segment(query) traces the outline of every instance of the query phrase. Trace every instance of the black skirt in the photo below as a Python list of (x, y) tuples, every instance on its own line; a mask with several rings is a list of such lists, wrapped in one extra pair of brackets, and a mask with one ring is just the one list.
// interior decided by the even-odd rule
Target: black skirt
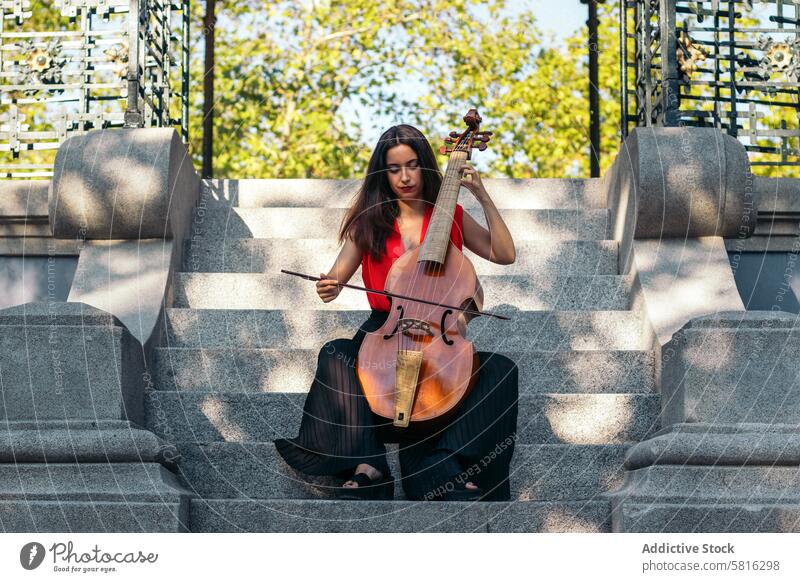
[(358, 464), (366, 463), (388, 475), (385, 442), (398, 442), (402, 485), (407, 498), (414, 500), (428, 499), (438, 493), (471, 480), (485, 492), (484, 501), (510, 500), (509, 467), (515, 445), (518, 408), (518, 368), (510, 358), (491, 352), (478, 352), (481, 366), (475, 386), (460, 406), (446, 428), (425, 436), (403, 437), (385, 429), (391, 422), (373, 414), (363, 393), (356, 371), (356, 359), (365, 334), (380, 329), (388, 316), (388, 312), (374, 310), (352, 339), (336, 339), (324, 344), (319, 353), (316, 374), (306, 399), (299, 434), (296, 438), (274, 440), (276, 448), (285, 461), (296, 470), (311, 475), (325, 475), (349, 478)]

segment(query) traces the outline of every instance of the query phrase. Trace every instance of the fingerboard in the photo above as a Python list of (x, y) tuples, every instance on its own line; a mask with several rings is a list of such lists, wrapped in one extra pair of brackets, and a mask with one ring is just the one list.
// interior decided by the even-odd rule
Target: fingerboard
[(457, 203), (461, 180), (459, 173), (459, 169), (467, 158), (466, 151), (453, 151), (450, 156), (434, 210), (428, 225), (423, 243), (420, 249), (418, 262), (429, 261), (440, 265), (444, 264), (449, 243), (455, 210)]

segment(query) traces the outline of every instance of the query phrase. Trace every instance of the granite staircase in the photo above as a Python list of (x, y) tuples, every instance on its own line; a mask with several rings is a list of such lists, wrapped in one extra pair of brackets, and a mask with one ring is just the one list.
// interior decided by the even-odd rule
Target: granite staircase
[[(609, 216), (601, 197), (599, 180), (485, 180), (487, 188), (513, 234), (518, 252), (515, 265), (493, 265), (466, 251), (475, 266), (486, 294), (485, 308), (513, 316), (510, 322), (481, 318), (471, 321), (468, 334), (479, 350), (499, 351), (517, 361), (520, 371), (518, 438), (511, 473), (511, 502), (455, 503), (405, 501), (398, 481), (394, 502), (337, 501), (330, 492), (334, 481), (297, 474), (282, 462), (270, 441), (279, 436), (295, 436), (320, 347), (328, 339), (351, 336), (369, 312), (364, 293), (345, 289), (336, 301), (324, 305), (317, 297), (312, 283), (278, 273), (283, 268), (316, 274), (329, 268), (337, 253), (336, 230), (358, 182), (339, 180), (205, 180), (181, 270), (176, 277), (172, 307), (166, 311), (166, 335), (155, 356), (154, 387), (146, 396), (147, 428), (177, 445), (182, 455), (178, 470), (185, 485), (199, 496), (192, 500), (189, 529), (202, 532), (393, 531), (610, 532), (612, 507), (604, 495), (622, 485), (625, 450), (658, 430), (659, 399), (650, 333), (632, 298), (633, 275), (618, 276), (618, 243), (609, 238)], [(462, 191), (460, 204), (484, 225), (482, 209), (467, 191)], [(390, 462), (397, 477), (395, 449), (390, 446)], [(360, 272), (350, 282), (361, 284)]]

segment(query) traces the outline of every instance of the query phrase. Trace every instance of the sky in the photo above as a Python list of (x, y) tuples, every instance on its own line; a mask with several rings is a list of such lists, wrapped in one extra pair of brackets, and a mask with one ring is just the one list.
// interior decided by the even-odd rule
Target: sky
[(563, 0), (559, 1), (547, 0), (527, 0), (518, 4), (522, 6), (532, 6), (534, 13), (538, 18), (542, 29), (553, 31), (560, 40), (586, 24), (588, 9), (586, 5), (580, 3), (580, 0)]

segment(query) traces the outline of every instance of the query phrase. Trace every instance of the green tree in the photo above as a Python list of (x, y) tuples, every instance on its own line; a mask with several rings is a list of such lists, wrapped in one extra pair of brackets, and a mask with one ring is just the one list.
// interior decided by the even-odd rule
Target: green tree
[[(417, 119), (422, 120), (435, 111), (437, 124), (446, 127), (453, 122), (453, 113), (464, 109), (470, 103), (482, 104), (484, 123), (497, 134), (489, 144), (496, 155), (489, 166), (492, 175), (520, 178), (539, 177), (589, 176), (589, 138), (587, 28), (583, 27), (566, 40), (566, 49), (560, 49), (541, 37), (532, 12), (523, 12), (513, 17), (496, 15), (494, 28), (503, 33), (480, 43), (463, 42), (469, 33), (469, 22), (459, 31), (464, 35), (447, 46), (435, 68), (448, 71), (445, 75), (429, 75), (433, 86)], [(600, 62), (602, 168), (608, 167), (619, 143), (619, 52), (617, 7), (601, 6), (598, 46)], [(438, 33), (437, 26), (448, 27), (452, 24), (435, 22), (427, 30), (431, 36)]]
[[(560, 48), (542, 35), (531, 7), (505, 0), (471, 3), (460, 0), (387, 0), (379, 4), (366, 0), (224, 0), (217, 6), (215, 92), (215, 175), (242, 178), (289, 177), (356, 177), (363, 174), (371, 147), (352, 112), (359, 109), (376, 119), (402, 119), (419, 126), (437, 147), (442, 136), (462, 126), (460, 118), (469, 107), (477, 106), (484, 119), (484, 128), (495, 132), (488, 153), (475, 159), (491, 176), (532, 177), (588, 176), (588, 89), (586, 30), (583, 26)], [(607, 167), (618, 144), (619, 75), (616, 4), (600, 7), (600, 67), (603, 167)], [(192, 5), (190, 56), (190, 148), (199, 168), (201, 160), (204, 3)], [(34, 5), (35, 18), (26, 23), (27, 30), (74, 28), (48, 0)], [(26, 160), (52, 158), (53, 152), (26, 152)], [(172, 116), (178, 117), (178, 99), (172, 101)], [(173, 92), (180, 90), (173, 77)], [(44, 117), (36, 122), (49, 127)]]
[[(570, 38), (565, 49), (555, 48), (542, 36), (530, 7), (511, 11), (511, 2), (497, 0), (474, 5), (461, 0), (395, 0), (378, 4), (363, 0), (335, 2), (300, 2), (266, 2), (258, 11), (255, 4), (226, 2), (218, 8), (217, 53), (215, 120), (215, 173), (222, 177), (356, 177), (363, 173), (372, 145), (366, 143), (355, 120), (344, 113), (352, 102), (376, 116), (399, 116), (419, 126), (437, 147), (440, 137), (459, 127), (461, 115), (471, 106), (478, 105), (486, 128), (496, 132), (491, 147), (490, 176), (543, 177), (588, 175), (588, 82), (585, 26)], [(601, 7), (600, 40), (604, 167), (618, 144), (619, 69), (616, 7)], [(201, 53), (194, 49), (193, 87), (199, 87), (202, 73)], [(191, 136), (199, 144), (201, 120), (193, 115)]]
[[(215, 81), (215, 170), (218, 176), (254, 177), (345, 177), (362, 170), (369, 155), (364, 149), (355, 121), (341, 114), (342, 106), (352, 99), (375, 113), (391, 111), (399, 101), (398, 92), (386, 89), (401, 79), (402, 68), (413, 48), (400, 40), (398, 36), (413, 34), (414, 26), (426, 19), (417, 2), (387, 2), (379, 4), (363, 0), (349, 0), (332, 6), (330, 2), (265, 2), (260, 8), (228, 2), (219, 7), (220, 18), (216, 30), (217, 43)], [(197, 87), (203, 73), (201, 55), (197, 54), (193, 71), (193, 86)], [(199, 141), (201, 120), (193, 117), (192, 134)]]

